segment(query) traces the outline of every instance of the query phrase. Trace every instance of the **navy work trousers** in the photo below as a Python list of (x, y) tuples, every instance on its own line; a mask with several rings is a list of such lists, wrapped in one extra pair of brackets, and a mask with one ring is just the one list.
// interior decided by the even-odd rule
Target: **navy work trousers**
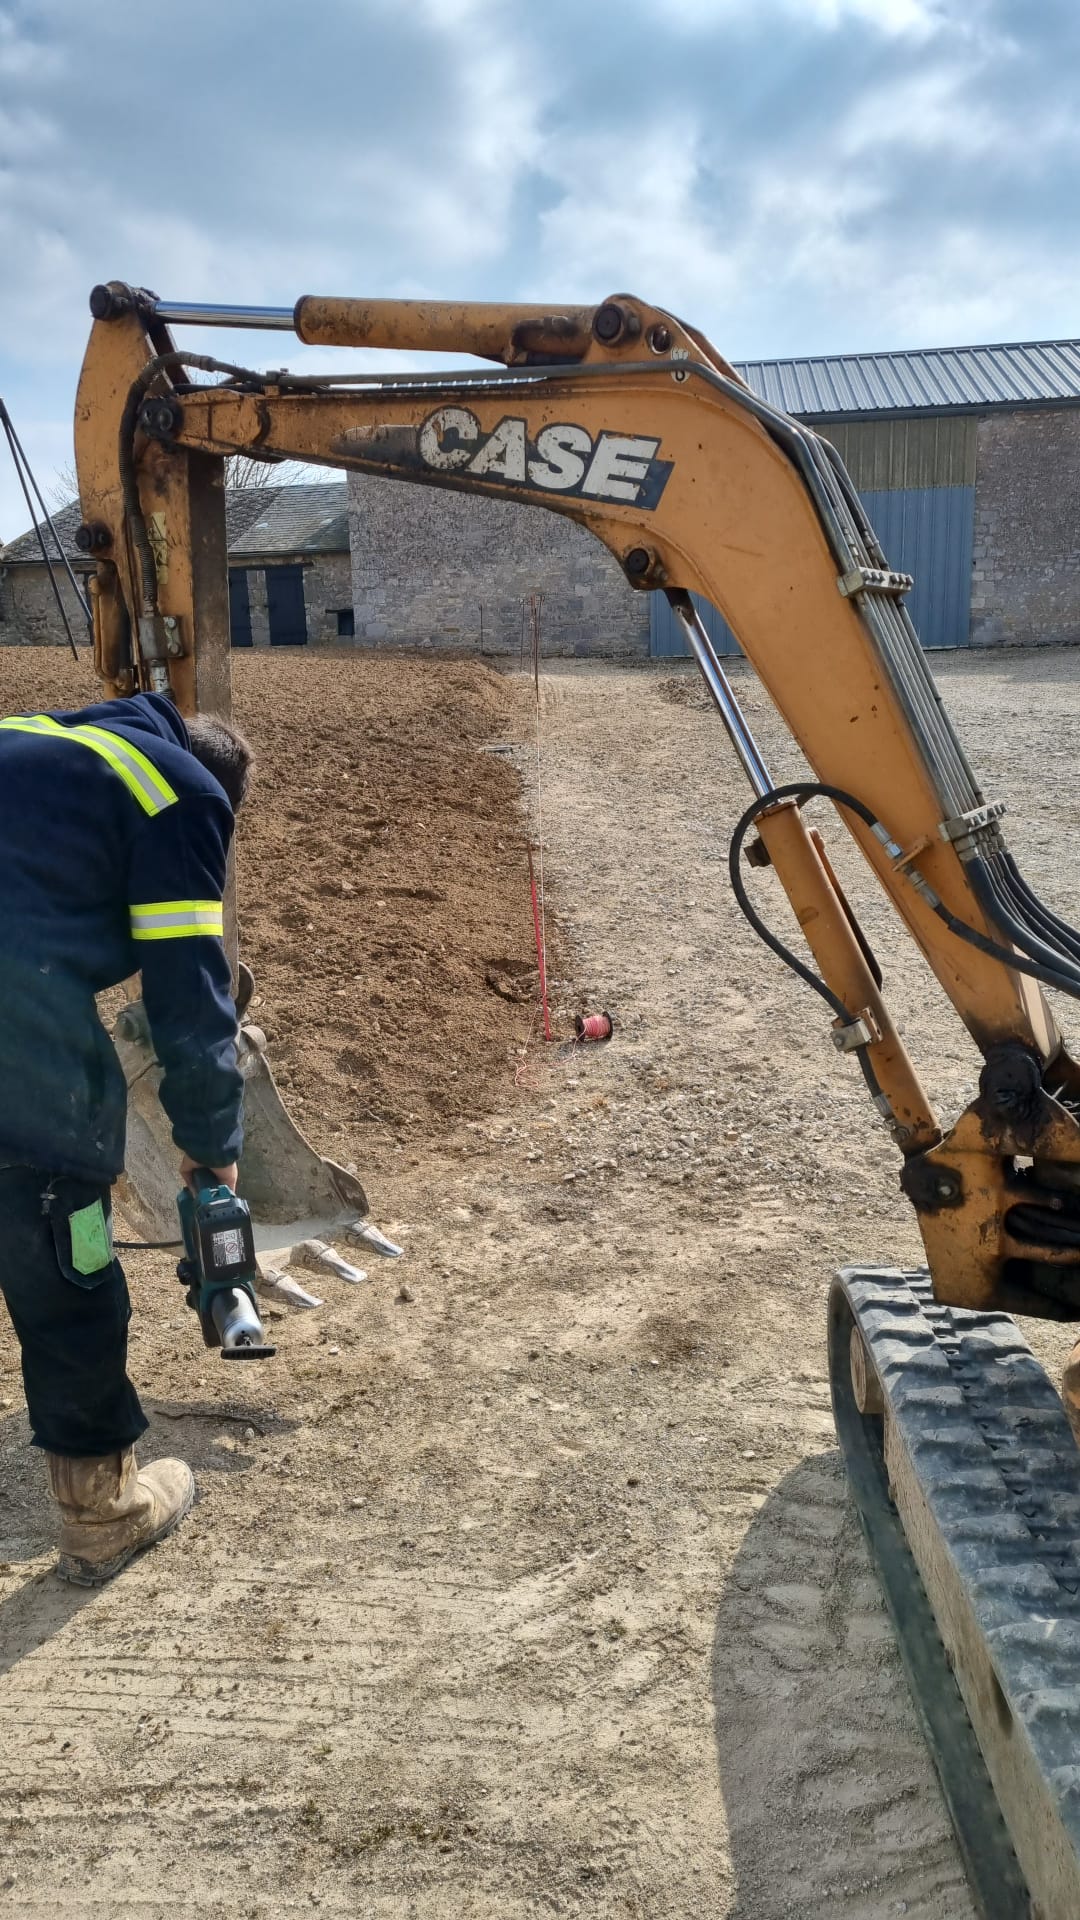
[(109, 1216), (110, 1192), (92, 1183), (31, 1168), (0, 1168), (0, 1285), (21, 1349), (23, 1379), (34, 1444), (50, 1452), (75, 1457), (101, 1456), (130, 1446), (148, 1425), (127, 1372), (127, 1331), (131, 1310), (126, 1278), (116, 1258), (94, 1273), (79, 1273), (73, 1260), (69, 1217), (99, 1199)]

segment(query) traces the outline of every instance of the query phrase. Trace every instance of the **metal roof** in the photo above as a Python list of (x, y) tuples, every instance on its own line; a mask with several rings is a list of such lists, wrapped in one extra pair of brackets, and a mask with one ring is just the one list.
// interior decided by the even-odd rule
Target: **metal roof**
[(757, 395), (788, 413), (805, 418), (904, 412), (1080, 404), (1080, 339), (1041, 342), (739, 362), (736, 368)]

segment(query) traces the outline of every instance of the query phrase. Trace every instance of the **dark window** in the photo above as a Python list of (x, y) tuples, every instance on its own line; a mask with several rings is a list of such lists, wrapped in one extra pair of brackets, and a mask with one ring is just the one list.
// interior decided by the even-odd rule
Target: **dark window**
[(253, 645), (247, 571), (243, 569), (230, 569), (228, 577), (230, 610), (230, 639), (232, 647), (250, 647)]
[(271, 645), (288, 646), (306, 645), (308, 639), (304, 590), (304, 568), (299, 565), (284, 565), (265, 569), (270, 639)]
[(336, 610), (337, 634), (340, 638), (351, 638), (355, 636), (355, 624), (354, 611), (352, 607)]

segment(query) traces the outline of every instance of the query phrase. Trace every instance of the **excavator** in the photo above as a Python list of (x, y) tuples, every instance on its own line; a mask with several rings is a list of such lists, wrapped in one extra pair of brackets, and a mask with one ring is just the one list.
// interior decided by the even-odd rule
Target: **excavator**
[[(875, 1113), (897, 1146), (901, 1187), (916, 1214), (927, 1255), (924, 1269), (849, 1268), (835, 1279), (829, 1303), (829, 1351), (835, 1418), (847, 1469), (979, 1908), (989, 1920), (1079, 1920), (1080, 1899), (1080, 1461), (1065, 1406), (1022, 1338), (1013, 1315), (1080, 1321), (1080, 1068), (1065, 1048), (1044, 989), (1080, 997), (1080, 935), (1032, 892), (1007, 848), (1001, 803), (984, 796), (945, 710), (904, 603), (912, 579), (891, 569), (841, 460), (826, 440), (758, 398), (698, 330), (623, 294), (586, 308), (302, 296), (293, 309), (184, 304), (114, 281), (96, 287), (75, 415), (82, 551), (90, 557), (95, 667), (109, 695), (160, 690), (187, 712), (229, 709), (229, 627), (224, 506), (225, 459), (292, 460), (516, 501), (570, 516), (609, 548), (634, 590), (667, 594), (749, 783), (749, 802), (731, 837), (729, 876), (740, 908), (772, 953), (823, 999), (836, 1049), (855, 1058)], [(935, 1113), (886, 1007), (879, 967), (805, 810), (815, 798), (830, 802), (969, 1031), (983, 1059), (977, 1097), (949, 1126)], [(245, 1183), (254, 1214), (271, 1221), (365, 1211), (360, 1183), (312, 1152), (280, 1104), (259, 1035), (240, 1023), (250, 1093)], [(306, 346), (465, 355), (487, 364), (462, 372), (265, 372), (176, 346), (175, 328), (290, 332)], [(129, 1205), (149, 1228), (172, 1206), (168, 1147), (156, 1108), (153, 1054), (137, 1002), (122, 1011), (118, 1039), (132, 1094)], [(814, 778), (775, 784), (699, 615), (695, 595), (720, 609), (811, 768)], [(762, 917), (753, 870), (769, 867), (788, 896), (810, 957), (800, 958)], [(1080, 1431), (1080, 1366), (1067, 1367), (1065, 1393)]]

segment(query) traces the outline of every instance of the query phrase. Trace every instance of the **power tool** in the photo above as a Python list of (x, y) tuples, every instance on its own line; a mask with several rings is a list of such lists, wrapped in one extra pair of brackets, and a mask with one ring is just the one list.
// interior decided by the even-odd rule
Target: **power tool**
[(186, 1255), (177, 1265), (178, 1278), (187, 1288), (187, 1303), (198, 1315), (207, 1347), (220, 1347), (223, 1360), (273, 1358), (277, 1348), (268, 1343), (257, 1312), (253, 1284), (257, 1269), (249, 1205), (227, 1187), (217, 1183), (211, 1170), (199, 1167), (192, 1175), (192, 1188), (184, 1187), (177, 1202)]

